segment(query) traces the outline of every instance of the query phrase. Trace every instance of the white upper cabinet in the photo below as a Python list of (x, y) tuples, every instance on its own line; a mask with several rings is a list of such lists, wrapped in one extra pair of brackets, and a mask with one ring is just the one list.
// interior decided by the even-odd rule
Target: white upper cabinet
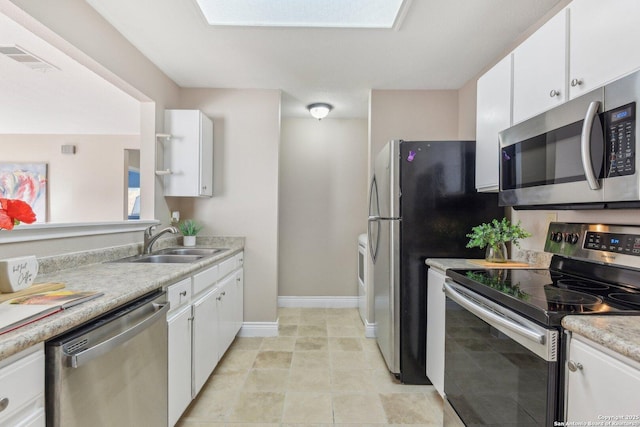
[(567, 100), (567, 13), (566, 8), (552, 18), (513, 51), (513, 122), (517, 123), (563, 103)]
[(197, 197), (213, 195), (213, 124), (211, 120), (198, 110), (165, 110), (165, 132), (171, 136), (164, 144), (164, 168), (171, 172), (165, 176), (164, 182), (165, 186), (164, 191), (164, 196), (176, 196)]
[(569, 74), (570, 90), (570, 98), (574, 98), (603, 85), (612, 80), (636, 70), (640, 65), (640, 51), (637, 47), (640, 43), (640, 1), (636, 0), (575, 0), (569, 5), (570, 23), (570, 47), (569, 51), (570, 65)]
[(476, 157), (476, 167), (475, 184), (478, 191), (498, 191), (499, 168), (498, 159), (499, 161), (498, 133), (511, 126), (512, 56), (508, 55), (478, 79), (477, 86)]

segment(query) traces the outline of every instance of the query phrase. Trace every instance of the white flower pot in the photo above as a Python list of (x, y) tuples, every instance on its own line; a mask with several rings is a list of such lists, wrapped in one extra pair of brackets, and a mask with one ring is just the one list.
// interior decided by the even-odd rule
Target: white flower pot
[(196, 244), (196, 236), (183, 236), (183, 245), (186, 246), (195, 246)]

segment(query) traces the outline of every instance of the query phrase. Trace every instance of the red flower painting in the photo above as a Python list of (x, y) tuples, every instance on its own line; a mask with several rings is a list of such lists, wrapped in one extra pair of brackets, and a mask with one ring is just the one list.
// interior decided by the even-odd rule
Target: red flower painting
[(35, 222), (36, 217), (30, 205), (22, 200), (12, 199), (0, 198), (0, 229), (4, 229), (9, 230), (13, 229), (14, 225), (18, 225), (22, 222), (29, 224)]

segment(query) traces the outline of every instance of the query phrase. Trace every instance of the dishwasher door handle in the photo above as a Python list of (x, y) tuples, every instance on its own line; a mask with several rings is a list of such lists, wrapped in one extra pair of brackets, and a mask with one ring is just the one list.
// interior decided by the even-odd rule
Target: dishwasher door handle
[(70, 368), (78, 368), (95, 358), (104, 354), (124, 343), (137, 335), (161, 318), (164, 320), (169, 309), (169, 302), (165, 303), (151, 303), (156, 310), (134, 325), (127, 329), (93, 346), (72, 355), (67, 355)]

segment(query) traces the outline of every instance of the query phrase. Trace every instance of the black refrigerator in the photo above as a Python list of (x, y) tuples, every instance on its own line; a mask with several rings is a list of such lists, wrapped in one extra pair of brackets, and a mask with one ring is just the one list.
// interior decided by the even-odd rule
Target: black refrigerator
[(478, 193), (475, 188), (475, 141), (413, 141), (393, 140), (386, 144), (375, 159), (374, 174), (370, 185), (368, 230), (369, 252), (373, 266), (374, 318), (376, 340), (389, 370), (405, 384), (430, 384), (426, 371), (427, 301), (427, 258), (484, 258), (483, 250), (465, 248), (472, 226), (504, 217), (504, 209), (499, 207), (496, 193)]

